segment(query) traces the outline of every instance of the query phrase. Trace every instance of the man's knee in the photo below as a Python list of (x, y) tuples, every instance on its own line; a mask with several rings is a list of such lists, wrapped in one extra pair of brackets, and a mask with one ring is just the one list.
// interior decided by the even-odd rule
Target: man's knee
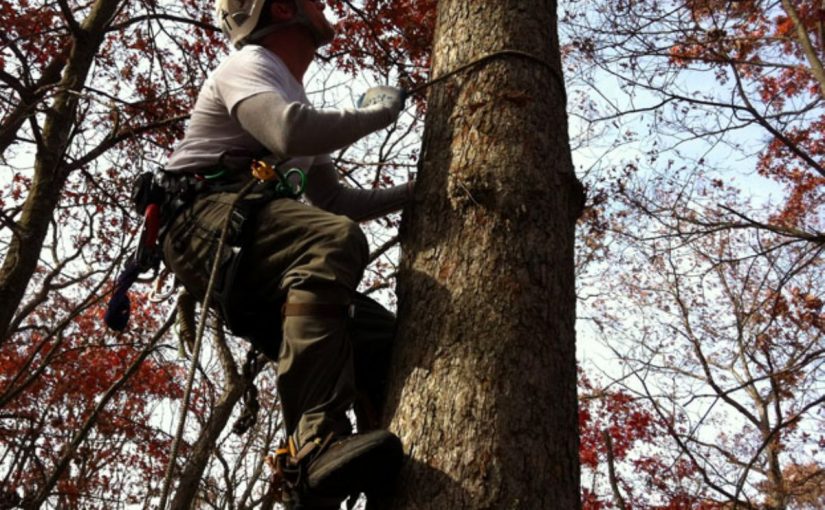
[(305, 226), (310, 233), (301, 242), (296, 259), (284, 276), (281, 284), (283, 289), (306, 289), (333, 284), (353, 291), (360, 281), (369, 258), (369, 250), (366, 238), (358, 224), (345, 217), (328, 214), (316, 217), (312, 223)]
[(326, 249), (337, 254), (338, 257), (343, 257), (349, 261), (352, 267), (360, 271), (366, 267), (369, 255), (369, 246), (365, 235), (359, 225), (355, 222), (344, 216), (337, 216), (326, 242), (327, 244)]

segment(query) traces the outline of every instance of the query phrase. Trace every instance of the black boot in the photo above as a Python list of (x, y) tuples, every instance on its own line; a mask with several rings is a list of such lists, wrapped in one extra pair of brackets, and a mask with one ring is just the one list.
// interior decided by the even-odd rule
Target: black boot
[(282, 502), (285, 510), (339, 510), (344, 498), (338, 497), (323, 497), (312, 494), (305, 490), (299, 490), (298, 489), (285, 491)]
[(385, 430), (377, 430), (338, 438), (331, 434), (322, 440), (317, 439), (303, 445), (299, 450), (291, 438), (270, 460), (274, 471), (273, 482), (279, 490), (279, 498), (288, 510), (336, 510), (347, 497), (357, 498), (358, 494), (382, 495), (389, 493), (403, 460), (403, 451), (400, 438)]
[(400, 438), (385, 430), (376, 430), (366, 433), (353, 435), (334, 440), (320, 449), (317, 453), (311, 457), (307, 467), (306, 487), (309, 494), (322, 496), (346, 498), (348, 495), (360, 493), (374, 493), (387, 490), (392, 484), (401, 466), (403, 458), (403, 451)]

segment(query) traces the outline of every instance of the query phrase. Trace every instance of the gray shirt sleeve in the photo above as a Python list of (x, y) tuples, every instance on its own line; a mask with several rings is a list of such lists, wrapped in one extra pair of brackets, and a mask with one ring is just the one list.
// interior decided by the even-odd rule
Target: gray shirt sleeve
[[(378, 105), (356, 110), (318, 110), (299, 102), (287, 102), (279, 93), (267, 92), (252, 96), (241, 101), (235, 109), (235, 115), (242, 127), (272, 152), (280, 157), (314, 156), (322, 155), (347, 146), (370, 133), (387, 126), (395, 120), (395, 115), (385, 107)], [(407, 184), (384, 189), (358, 189), (350, 188), (341, 183), (336, 170), (327, 158), (316, 158), (323, 163), (311, 167), (307, 176), (306, 197), (316, 206), (334, 213), (345, 215), (356, 221), (363, 221), (376, 218), (402, 209), (411, 194), (411, 185)]]
[(412, 193), (412, 183), (405, 184), (383, 189), (357, 189), (348, 187), (339, 181), (337, 172), (331, 163), (312, 166), (308, 174), (305, 194), (312, 204), (325, 210), (338, 214), (345, 215), (356, 221), (364, 221), (377, 218), (399, 210), (407, 203)]
[(318, 110), (308, 105), (297, 102), (288, 102), (277, 92), (267, 92), (254, 95), (241, 101), (235, 109), (235, 116), (242, 127), (275, 154), (281, 157), (314, 156), (331, 152), (346, 147), (361, 138), (390, 124), (395, 120), (395, 116), (391, 110), (381, 105), (376, 105), (356, 110)]

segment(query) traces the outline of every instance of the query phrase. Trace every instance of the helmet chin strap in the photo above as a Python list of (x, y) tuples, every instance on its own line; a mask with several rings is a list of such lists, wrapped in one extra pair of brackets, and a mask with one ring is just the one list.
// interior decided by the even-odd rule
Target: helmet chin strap
[(300, 0), (295, 0), (296, 13), (289, 21), (274, 23), (253, 32), (245, 39), (244, 44), (257, 40), (269, 34), (290, 26), (297, 25), (303, 25), (310, 31), (315, 43), (316, 49), (322, 47), (330, 42), (324, 39), (324, 35), (317, 27), (312, 24), (307, 15)]

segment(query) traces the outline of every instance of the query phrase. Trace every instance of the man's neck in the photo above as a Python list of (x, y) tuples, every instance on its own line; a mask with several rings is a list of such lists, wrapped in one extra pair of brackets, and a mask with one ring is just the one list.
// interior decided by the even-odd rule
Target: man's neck
[(299, 83), (303, 83), (304, 75), (315, 55), (315, 45), (309, 33), (301, 26), (288, 27), (268, 35), (261, 40), (261, 46), (276, 54), (284, 63), (292, 75)]

